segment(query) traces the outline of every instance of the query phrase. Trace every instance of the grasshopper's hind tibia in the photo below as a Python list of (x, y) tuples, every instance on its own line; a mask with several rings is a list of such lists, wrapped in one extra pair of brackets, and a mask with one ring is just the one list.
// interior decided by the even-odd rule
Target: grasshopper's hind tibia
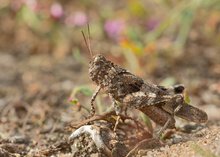
[[(141, 111), (145, 114), (156, 123), (162, 126), (162, 127), (156, 134), (156, 138), (159, 138), (160, 136), (163, 132), (165, 130), (168, 128), (172, 129), (175, 128), (175, 120), (173, 116), (167, 112), (165, 111), (161, 108), (157, 106), (146, 106), (144, 107), (143, 107), (139, 110)], [(161, 115), (159, 116), (154, 116), (156, 115)]]
[(170, 117), (174, 117), (178, 111), (182, 108), (182, 105), (181, 104), (177, 106), (174, 110), (174, 111), (168, 119), (167, 121), (162, 128), (161, 128), (157, 134), (157, 138), (158, 136), (159, 138), (164, 131), (165, 130), (166, 130), (171, 122), (172, 118)]

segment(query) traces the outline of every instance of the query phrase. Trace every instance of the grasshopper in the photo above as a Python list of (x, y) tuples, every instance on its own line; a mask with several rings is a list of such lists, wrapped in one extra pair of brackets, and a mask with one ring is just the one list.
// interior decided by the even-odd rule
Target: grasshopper
[[(163, 126), (157, 135), (160, 135), (166, 128), (175, 128), (175, 121), (174, 116), (180, 117), (186, 120), (198, 123), (204, 123), (208, 120), (207, 114), (203, 111), (186, 103), (184, 100), (184, 85), (178, 85), (168, 88), (150, 83), (144, 82), (144, 80), (125, 69), (121, 67), (106, 59), (103, 55), (99, 54), (93, 56), (90, 45), (90, 37), (89, 26), (88, 28), (88, 33), (89, 35), (87, 39), (86, 38), (83, 32), (82, 32), (87, 48), (93, 58), (92, 59), (89, 64), (89, 76), (92, 81), (97, 85), (97, 88), (91, 99), (91, 115), (95, 115), (94, 101), (100, 90), (104, 90), (110, 97), (113, 103), (114, 108), (117, 115), (121, 112), (121, 110), (118, 103), (122, 104), (123, 108), (127, 109), (132, 108), (139, 110), (146, 114), (152, 120), (159, 125)], [(116, 124), (119, 119), (120, 117), (119, 115)]]

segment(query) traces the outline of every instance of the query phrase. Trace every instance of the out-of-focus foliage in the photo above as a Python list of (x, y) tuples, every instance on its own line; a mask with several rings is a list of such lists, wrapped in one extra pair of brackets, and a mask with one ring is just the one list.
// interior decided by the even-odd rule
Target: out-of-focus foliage
[(79, 87), (75, 87), (73, 90), (69, 99), (70, 103), (74, 105), (78, 104), (77, 94), (81, 93), (86, 96), (92, 96), (92, 92), (90, 88), (87, 86), (77, 86)]
[(50, 0), (46, 1), (40, 0), (18, 0), (14, 1), (6, 0), (0, 0), (0, 25), (1, 37), (0, 48), (7, 49), (13, 44), (13, 52), (40, 53), (49, 53), (58, 58), (71, 54), (77, 49), (81, 53), (84, 46), (82, 35), (80, 31), (86, 28), (86, 24), (90, 24), (92, 39), (92, 48), (96, 51), (103, 53), (110, 52), (107, 56), (111, 56), (115, 57), (124, 56), (126, 62), (132, 70), (141, 75), (143, 72), (140, 67), (147, 65), (145, 71), (150, 73), (154, 70), (158, 63), (158, 59), (162, 55), (169, 58), (181, 56), (185, 54), (186, 48), (188, 43), (200, 40), (206, 40), (214, 44), (220, 43), (220, 33), (219, 29), (220, 17), (220, 0), (209, 0), (173, 1), (169, 0), (165, 1), (161, 0), (152, 1), (148, 0), (144, 1), (137, 1), (133, 0), (123, 1), (105, 1), (101, 0), (95, 1), (88, 1), (84, 0), (76, 1), (60, 1)]
[[(94, 91), (92, 91), (90, 86), (82, 85), (84, 86), (77, 86), (73, 89), (69, 98), (69, 103), (73, 105), (75, 105), (81, 108), (83, 108), (90, 112), (90, 109), (87, 109), (86, 107), (88, 104), (88, 102), (79, 101), (80, 98), (82, 98), (82, 96), (91, 97)], [(103, 113), (101, 112), (105, 111), (107, 106), (104, 107), (103, 105), (104, 103), (100, 97), (101, 96), (97, 96), (95, 101), (94, 105), (97, 106), (98, 113)]]

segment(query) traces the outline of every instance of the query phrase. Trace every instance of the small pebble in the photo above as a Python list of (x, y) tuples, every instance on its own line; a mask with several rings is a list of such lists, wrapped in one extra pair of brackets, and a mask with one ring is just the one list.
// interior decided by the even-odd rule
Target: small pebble
[(16, 135), (18, 136), (14, 136), (10, 138), (10, 140), (12, 143), (21, 144), (29, 144), (30, 143), (30, 139), (27, 137), (23, 135)]

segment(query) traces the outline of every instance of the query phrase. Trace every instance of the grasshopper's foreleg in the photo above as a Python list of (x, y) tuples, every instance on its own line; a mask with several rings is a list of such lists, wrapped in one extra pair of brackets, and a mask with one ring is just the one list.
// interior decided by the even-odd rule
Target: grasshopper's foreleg
[(93, 94), (90, 102), (91, 108), (90, 116), (94, 116), (95, 112), (94, 102), (98, 94), (101, 89), (101, 86), (98, 86)]

